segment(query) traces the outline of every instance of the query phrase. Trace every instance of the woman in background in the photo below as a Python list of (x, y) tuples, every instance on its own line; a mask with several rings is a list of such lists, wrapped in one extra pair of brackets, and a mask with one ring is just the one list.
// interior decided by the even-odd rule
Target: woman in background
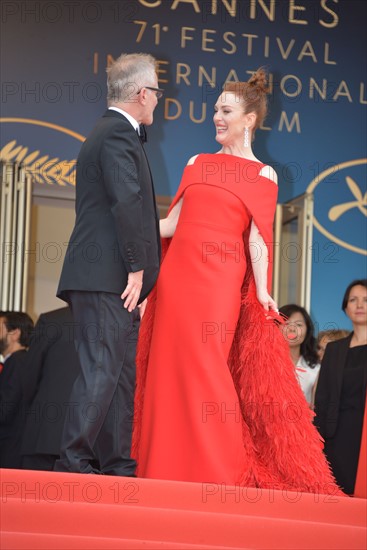
[(334, 341), (338, 340), (342, 338), (345, 338), (349, 335), (350, 331), (343, 329), (329, 329), (331, 330), (326, 330), (318, 332), (317, 343), (317, 351), (320, 365), (324, 356), (327, 344)]
[(318, 382), (315, 399), (315, 424), (325, 440), (325, 452), (337, 481), (346, 493), (353, 495), (358, 468), (366, 468), (365, 464), (358, 465), (363, 425), (363, 419), (366, 400), (367, 374), (367, 279), (354, 280), (347, 288), (342, 303), (342, 309), (352, 322), (353, 332), (347, 337), (328, 344), (323, 359)]
[(302, 390), (308, 404), (313, 408), (313, 389), (317, 379), (320, 367), (316, 346), (316, 340), (314, 334), (314, 326), (310, 316), (303, 307), (293, 304), (289, 304), (281, 307), (279, 311), (288, 318), (283, 329), (284, 336), (289, 346), (291, 357), (296, 370), (296, 374)]

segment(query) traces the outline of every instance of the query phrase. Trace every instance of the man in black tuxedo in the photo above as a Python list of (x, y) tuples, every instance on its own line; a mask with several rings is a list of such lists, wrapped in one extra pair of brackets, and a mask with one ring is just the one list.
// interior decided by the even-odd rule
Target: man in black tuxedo
[(138, 132), (140, 124), (149, 125), (153, 123), (153, 112), (162, 94), (158, 84), (154, 58), (146, 54), (122, 54), (108, 69), (108, 109), (82, 146), (77, 162), (76, 185), (76, 221), (67, 250), (57, 295), (70, 303), (75, 324), (75, 341), (82, 372), (77, 378), (71, 391), (69, 411), (64, 426), (60, 459), (54, 467), (58, 471), (133, 476), (136, 464), (131, 455), (131, 445), (135, 380), (135, 355), (140, 316), (138, 305), (143, 303), (154, 285), (159, 271), (160, 255), (159, 223), (150, 168)]
[(33, 321), (26, 313), (10, 311), (0, 311), (0, 353), (4, 359), (0, 375), (0, 468), (21, 468), (21, 440), (23, 432), (23, 380), (26, 363), (27, 349), (33, 328)]
[(60, 456), (61, 436), (67, 410), (67, 406), (72, 386), (80, 370), (79, 360), (74, 343), (73, 330), (74, 324), (70, 307), (64, 307), (40, 315), (36, 325), (26, 357), (26, 365), (24, 376), (23, 404), (25, 409), (24, 430), (22, 444), (22, 468), (34, 470), (53, 470), (56, 461)]

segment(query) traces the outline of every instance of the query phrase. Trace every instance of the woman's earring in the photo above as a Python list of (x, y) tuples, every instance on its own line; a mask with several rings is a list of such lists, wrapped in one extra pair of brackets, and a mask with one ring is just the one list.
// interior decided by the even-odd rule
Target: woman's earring
[(245, 127), (244, 134), (244, 146), (245, 148), (249, 147), (249, 131), (247, 127)]

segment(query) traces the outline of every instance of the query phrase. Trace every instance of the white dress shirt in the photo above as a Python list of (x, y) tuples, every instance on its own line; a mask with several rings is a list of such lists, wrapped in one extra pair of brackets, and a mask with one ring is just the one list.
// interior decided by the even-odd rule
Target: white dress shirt
[(108, 110), (113, 110), (118, 112), (127, 118), (128, 120), (137, 132), (139, 133), (139, 124), (130, 114), (123, 110), (119, 108), (115, 107), (109, 107)]

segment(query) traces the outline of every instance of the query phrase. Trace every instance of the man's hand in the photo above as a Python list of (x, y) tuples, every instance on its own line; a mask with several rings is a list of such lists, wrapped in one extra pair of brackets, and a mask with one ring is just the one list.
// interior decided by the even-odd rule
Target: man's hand
[(143, 276), (144, 270), (135, 272), (130, 272), (128, 275), (128, 282), (126, 287), (124, 291), (121, 295), (121, 299), (124, 300), (124, 306), (130, 313), (136, 308), (140, 295), (143, 283)]

